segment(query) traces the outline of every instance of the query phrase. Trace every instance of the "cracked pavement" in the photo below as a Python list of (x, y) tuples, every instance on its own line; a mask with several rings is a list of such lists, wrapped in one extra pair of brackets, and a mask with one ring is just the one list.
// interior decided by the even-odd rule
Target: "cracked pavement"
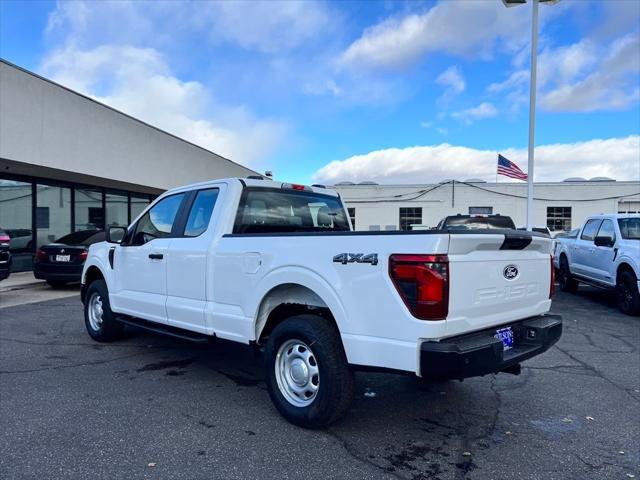
[(35, 478), (183, 478), (187, 479), (296, 478), (496, 479), (603, 479), (640, 478), (640, 318), (623, 316), (616, 310), (607, 293), (581, 286), (578, 295), (557, 294), (552, 311), (564, 315), (564, 332), (559, 344), (544, 354), (524, 363), (521, 376), (503, 374), (452, 382), (424, 384), (409, 376), (358, 372), (356, 400), (346, 419), (320, 432), (303, 430), (284, 422), (272, 406), (262, 380), (261, 359), (248, 347), (221, 341), (202, 346), (134, 330), (121, 342), (105, 345), (92, 342), (84, 330), (81, 307), (77, 296), (0, 309), (0, 473), (2, 479)]

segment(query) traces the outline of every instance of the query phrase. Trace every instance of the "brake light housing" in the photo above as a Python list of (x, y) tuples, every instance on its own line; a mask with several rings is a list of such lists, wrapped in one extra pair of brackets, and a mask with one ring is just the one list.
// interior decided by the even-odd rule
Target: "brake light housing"
[(88, 256), (88, 250), (84, 250), (80, 252), (79, 256), (79, 260), (83, 262), (86, 261), (86, 260)]
[(449, 260), (447, 255), (399, 254), (392, 254), (389, 259), (389, 275), (403, 301), (413, 316), (422, 320), (445, 320), (448, 314), (449, 294)]
[(44, 250), (40, 249), (38, 249), (35, 256), (36, 260), (44, 260), (48, 259), (48, 255)]

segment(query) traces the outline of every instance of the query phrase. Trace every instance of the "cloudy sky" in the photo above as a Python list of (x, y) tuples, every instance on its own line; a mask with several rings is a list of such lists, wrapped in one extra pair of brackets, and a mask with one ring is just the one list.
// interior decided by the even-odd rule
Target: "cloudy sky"
[[(505, 8), (500, 0), (281, 2), (76, 1), (70, 2), (1, 0), (0, 5), (0, 56), (10, 61), (257, 170), (273, 170), (277, 179), (302, 182), (326, 182), (375, 180), (382, 183), (414, 183), (478, 177), (494, 181), (497, 151), (526, 168), (530, 23), (530, 7)], [(540, 6), (539, 76), (536, 180), (559, 180), (571, 176), (609, 176), (622, 180), (640, 180), (640, 3), (636, 0), (563, 0), (554, 6)]]

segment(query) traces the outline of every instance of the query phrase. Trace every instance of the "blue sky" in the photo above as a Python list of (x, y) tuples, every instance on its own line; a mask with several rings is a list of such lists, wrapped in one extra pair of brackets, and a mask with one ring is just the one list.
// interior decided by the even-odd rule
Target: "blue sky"
[[(257, 170), (273, 169), (276, 178), (302, 182), (375, 181), (390, 183), (436, 182), (445, 178), (495, 178), (496, 152), (500, 151), (526, 170), (530, 6), (506, 9), (499, 0), (304, 2), (186, 2), (170, 1), (65, 2), (1, 0), (0, 56)], [(540, 29), (536, 180), (560, 180), (569, 176), (607, 176), (629, 180), (640, 180), (640, 2), (633, 0), (564, 0), (553, 6), (540, 5)]]

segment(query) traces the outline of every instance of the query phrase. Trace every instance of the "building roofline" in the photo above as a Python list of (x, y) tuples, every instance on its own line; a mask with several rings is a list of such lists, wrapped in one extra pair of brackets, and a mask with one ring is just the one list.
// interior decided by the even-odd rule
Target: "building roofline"
[[(451, 180), (437, 183), (388, 184), (384, 183), (376, 184), (359, 184), (347, 185), (327, 184), (327, 187), (338, 189), (357, 188), (375, 188), (379, 187), (390, 188), (420, 188), (451, 184)], [(570, 182), (560, 181), (534, 182), (534, 185), (547, 185), (554, 186), (587, 185), (591, 186), (598, 185), (605, 185), (609, 186), (622, 185), (636, 185), (640, 184), (640, 180), (616, 180), (614, 181), (590, 181)], [(477, 186), (518, 186), (527, 187), (527, 182), (468, 182), (456, 180), (456, 184)]]
[(132, 120), (173, 138), (204, 151), (232, 164), (243, 168), (259, 175), (259, 173), (239, 163), (232, 160), (185, 139), (130, 115), (97, 100), (54, 81), (13, 63), (0, 56), (0, 63), (4, 64), (38, 79), (65, 90), (73, 94)]

